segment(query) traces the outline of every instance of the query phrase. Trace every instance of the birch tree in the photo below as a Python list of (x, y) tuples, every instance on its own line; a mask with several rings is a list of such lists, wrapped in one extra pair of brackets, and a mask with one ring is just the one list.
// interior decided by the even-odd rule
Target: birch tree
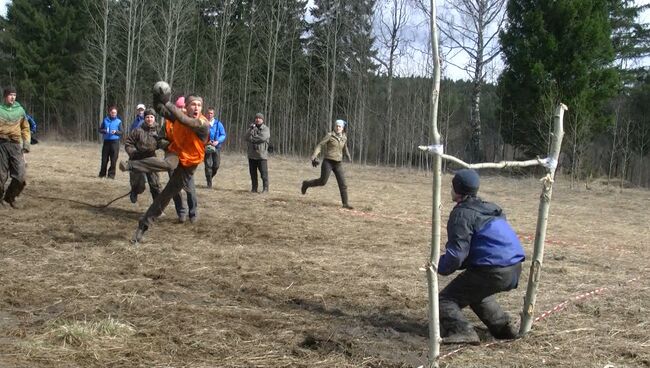
[(469, 61), (464, 65), (459, 65), (467, 74), (472, 82), (470, 124), (472, 131), (471, 135), (470, 156), (470, 161), (481, 161), (483, 157), (482, 129), (480, 111), (481, 88), (485, 82), (487, 67), (501, 52), (498, 42), (498, 35), (501, 30), (505, 17), (504, 7), (507, 0), (449, 0), (446, 16), (440, 17), (440, 31), (447, 39), (450, 52), (456, 54), (464, 54)]

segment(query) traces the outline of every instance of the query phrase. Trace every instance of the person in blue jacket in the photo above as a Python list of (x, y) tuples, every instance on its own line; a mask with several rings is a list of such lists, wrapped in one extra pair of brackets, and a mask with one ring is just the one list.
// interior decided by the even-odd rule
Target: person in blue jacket
[(29, 143), (33, 145), (39, 143), (39, 141), (35, 138), (35, 134), (37, 130), (37, 123), (34, 118), (30, 115), (29, 114), (25, 114), (25, 116), (28, 121), (30, 128), (31, 138), (31, 142)]
[[(99, 132), (102, 134), (103, 142), (100, 172), (98, 176), (101, 178), (107, 177), (111, 179), (115, 179), (115, 174), (120, 146), (120, 138), (123, 132), (121, 119), (117, 116), (117, 109), (114, 105), (108, 108), (108, 116), (105, 117), (101, 123)], [(109, 158), (110, 160), (110, 167), (107, 169)]]
[(457, 172), (452, 181), (451, 197), (456, 204), (451, 213), (448, 221), (446, 251), (440, 258), (438, 266), (438, 273), (445, 276), (461, 270), (465, 270), (449, 283), (439, 294), (439, 314), (442, 340), (443, 344), (463, 343), (474, 344), (480, 343), (478, 335), (461, 311), (464, 307), (469, 306), (472, 310), (487, 327), (491, 334), (498, 339), (513, 339), (517, 337), (517, 331), (508, 314), (503, 311), (495, 299), (495, 294), (517, 288), (523, 262), (525, 258), (524, 251), (516, 234), (508, 222), (501, 208), (495, 204), (480, 199), (477, 195), (480, 183), (479, 175), (473, 170), (465, 169)]
[(215, 110), (211, 106), (207, 111), (207, 118), (210, 125), (209, 134), (209, 139), (206, 145), (204, 164), (207, 187), (212, 189), (213, 179), (215, 177), (220, 166), (220, 153), (222, 145), (226, 138), (226, 134), (224, 126), (219, 120), (215, 118)]
[(131, 125), (130, 130), (131, 131), (132, 131), (142, 126), (143, 123), (145, 119), (145, 115), (144, 114), (146, 107), (144, 104), (138, 104), (136, 107), (136, 115)]

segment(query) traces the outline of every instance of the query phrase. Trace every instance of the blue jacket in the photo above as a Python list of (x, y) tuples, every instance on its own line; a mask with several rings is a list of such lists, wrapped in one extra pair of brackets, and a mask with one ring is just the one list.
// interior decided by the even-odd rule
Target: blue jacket
[[(107, 116), (103, 121), (100, 128), (100, 132), (103, 136), (103, 141), (110, 141), (119, 140), (122, 133), (122, 122), (118, 115), (113, 119)], [(112, 135), (111, 131), (115, 131), (116, 133)]]
[(209, 140), (210, 142), (214, 141), (218, 141), (219, 143), (216, 148), (220, 149), (222, 145), (226, 138), (226, 134), (225, 129), (223, 125), (219, 120), (215, 118), (213, 123), (209, 130)]
[(140, 127), (144, 121), (144, 117), (142, 114), (142, 116), (138, 114), (133, 121), (131, 126), (130, 129), (132, 131)]
[(37, 128), (37, 124), (33, 117), (28, 114), (25, 115), (28, 121), (30, 126), (30, 130), (31, 134), (34, 134), (36, 132)]
[(446, 251), (439, 260), (438, 271), (441, 275), (448, 275), (459, 269), (464, 269), (470, 267), (504, 267), (514, 265), (524, 261), (525, 257), (524, 251), (516, 234), (506, 219), (501, 208), (495, 204), (483, 201), (476, 197), (470, 197), (455, 206), (450, 215), (447, 226), (448, 240), (446, 247)]

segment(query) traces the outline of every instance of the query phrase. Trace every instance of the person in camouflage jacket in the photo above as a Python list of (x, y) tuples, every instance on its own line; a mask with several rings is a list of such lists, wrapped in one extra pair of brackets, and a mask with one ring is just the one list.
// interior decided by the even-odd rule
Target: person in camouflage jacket
[[(144, 111), (144, 122), (137, 128), (131, 131), (125, 141), (125, 150), (129, 156), (129, 160), (137, 160), (156, 156), (155, 152), (158, 147), (158, 137), (155, 111), (151, 108)], [(149, 183), (149, 187), (153, 200), (159, 195), (161, 190), (159, 175), (157, 172), (149, 172), (145, 173), (133, 171), (129, 172), (131, 186), (130, 199), (132, 203), (136, 203), (138, 195), (144, 192), (145, 188), (145, 179)]]
[[(22, 191), (26, 185), (25, 176), (25, 162), (23, 154), (29, 152), (30, 148), (31, 137), (29, 124), (25, 116), (26, 114), (23, 108), (16, 100), (16, 89), (9, 87), (4, 89), (3, 94), (4, 100), (0, 107), (0, 204), (4, 205), (2, 199), (6, 202), (13, 208), (19, 208), (16, 199)], [(12, 179), (6, 191), (4, 190), (6, 181), (10, 177)]]

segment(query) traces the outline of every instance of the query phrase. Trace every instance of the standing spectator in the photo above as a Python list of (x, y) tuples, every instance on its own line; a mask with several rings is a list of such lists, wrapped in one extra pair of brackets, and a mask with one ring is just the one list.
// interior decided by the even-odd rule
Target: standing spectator
[(37, 123), (34, 118), (31, 115), (27, 114), (25, 116), (29, 123), (30, 129), (31, 139), (30, 144), (37, 144), (40, 142), (35, 138), (35, 134), (37, 130)]
[(207, 117), (210, 128), (210, 132), (208, 144), (206, 146), (206, 153), (204, 161), (205, 172), (207, 187), (212, 189), (213, 179), (215, 177), (220, 166), (220, 155), (221, 147), (226, 138), (226, 134), (224, 126), (219, 120), (215, 118), (215, 110), (211, 106), (207, 111)]
[[(6, 87), (3, 92), (4, 101), (0, 107), (0, 198), (6, 202), (13, 208), (19, 207), (15, 200), (23, 190), (26, 184), (25, 179), (25, 163), (23, 153), (29, 152), (31, 137), (28, 120), (25, 117), (26, 113), (22, 107), (16, 100), (16, 90), (12, 87)], [(6, 191), (4, 190), (6, 182), (9, 177), (12, 179)], [(0, 199), (0, 204), (4, 205)]]
[[(129, 133), (125, 141), (125, 150), (129, 156), (129, 160), (137, 160), (156, 156), (155, 151), (157, 149), (158, 139), (155, 111), (151, 108), (144, 111), (144, 122), (140, 127), (133, 130)], [(136, 203), (138, 195), (144, 192), (145, 188), (145, 179), (147, 180), (153, 200), (160, 194), (161, 189), (159, 179), (159, 174), (156, 172), (145, 173), (129, 171), (131, 188), (130, 197), (131, 203)]]
[[(100, 132), (103, 138), (103, 142), (101, 164), (99, 175), (100, 178), (108, 177), (110, 179), (115, 179), (115, 173), (120, 146), (119, 141), (122, 134), (122, 122), (117, 113), (117, 109), (114, 105), (108, 108), (108, 116), (105, 117), (100, 127)], [(110, 167), (107, 169), (109, 158), (110, 160)]]
[(332, 171), (333, 171), (337, 181), (342, 202), (342, 207), (346, 209), (352, 209), (348, 202), (348, 197), (347, 188), (342, 165), (342, 161), (344, 152), (350, 163), (352, 160), (346, 144), (347, 138), (345, 131), (346, 121), (338, 119), (335, 123), (333, 131), (327, 133), (315, 148), (311, 157), (312, 166), (316, 167), (319, 165), (318, 156), (321, 151), (321, 147), (325, 147), (325, 153), (321, 168), (321, 174), (319, 178), (302, 182), (301, 193), (304, 195), (309, 187), (324, 186), (327, 182)]
[(270, 138), (270, 129), (264, 122), (264, 117), (262, 113), (256, 113), (254, 122), (250, 126), (245, 135), (245, 140), (247, 143), (247, 153), (249, 164), (249, 169), (252, 185), (251, 192), (256, 193), (258, 190), (258, 169), (262, 179), (263, 188), (262, 193), (267, 193), (269, 189), (268, 170), (268, 166), (267, 162), (268, 156), (268, 150)]
[(501, 208), (495, 204), (482, 200), (477, 196), (480, 182), (479, 175), (470, 168), (457, 171), (452, 181), (451, 199), (456, 203), (450, 214), (447, 225), (448, 240), (446, 244), (446, 252), (439, 258), (438, 273), (447, 276), (460, 269), (465, 269), (439, 293), (439, 314), (442, 344), (467, 343), (477, 345), (480, 341), (475, 330), (462, 313), (462, 309), (468, 306), (488, 328), (491, 334), (498, 339), (513, 339), (517, 337), (517, 331), (508, 314), (502, 310), (495, 298), (495, 294), (517, 288), (525, 256), (524, 251), (516, 234), (508, 222)]
[(136, 107), (136, 115), (134, 119), (130, 128), (130, 131), (134, 130), (138, 128), (143, 125), (144, 119), (144, 113), (146, 108), (144, 104), (138, 104)]

